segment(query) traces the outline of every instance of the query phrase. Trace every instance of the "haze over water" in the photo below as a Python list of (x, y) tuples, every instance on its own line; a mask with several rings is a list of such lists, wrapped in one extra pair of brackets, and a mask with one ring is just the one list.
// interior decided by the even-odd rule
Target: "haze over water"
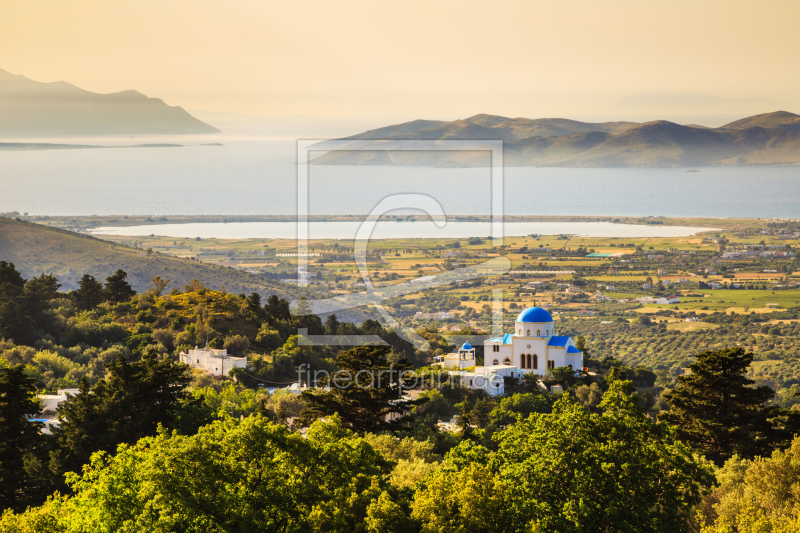
[[(185, 215), (222, 214), (233, 215), (292, 215), (296, 213), (295, 143), (247, 137), (195, 136), (178, 138), (116, 140), (122, 145), (161, 141), (188, 145), (180, 148), (126, 148), (79, 150), (0, 152), (0, 211), (28, 212), (32, 215)], [(800, 218), (800, 167), (770, 166), (702, 168), (700, 173), (678, 168), (659, 169), (505, 168), (504, 212), (510, 215), (605, 215), (788, 218)], [(490, 172), (488, 168), (454, 169), (416, 167), (387, 167), (311, 166), (309, 204), (311, 215), (366, 214), (386, 195), (400, 193), (426, 193), (439, 201), (447, 215), (490, 214)], [(201, 146), (209, 142), (220, 142), (225, 146)]]

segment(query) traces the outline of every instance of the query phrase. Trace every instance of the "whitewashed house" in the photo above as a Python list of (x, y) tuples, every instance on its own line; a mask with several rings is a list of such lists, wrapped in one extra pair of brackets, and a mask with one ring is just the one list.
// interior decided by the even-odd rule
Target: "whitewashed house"
[(59, 405), (70, 397), (79, 394), (80, 389), (74, 388), (69, 388), (67, 389), (58, 389), (56, 395), (40, 395), (39, 398), (41, 402), (41, 411), (44, 412), (46, 411), (54, 413)]
[(241, 368), (243, 369), (247, 367), (247, 358), (229, 356), (226, 349), (199, 348), (196, 347), (187, 353), (181, 352), (179, 355), (180, 362), (187, 364), (194, 368), (202, 370), (216, 376), (227, 376), (230, 371), (234, 368)]
[(475, 367), (475, 350), (469, 343), (465, 343), (456, 352), (437, 358), (437, 365), (448, 371), (450, 375), (458, 379), (463, 387), (473, 389), (480, 389), (486, 391), (488, 395), (495, 396), (504, 394), (504, 376), (514, 376), (517, 369), (512, 366), (500, 365)]

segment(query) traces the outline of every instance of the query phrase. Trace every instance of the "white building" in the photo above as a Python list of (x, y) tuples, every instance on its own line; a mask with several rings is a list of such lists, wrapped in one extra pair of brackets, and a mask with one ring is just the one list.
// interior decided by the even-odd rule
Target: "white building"
[(515, 366), (520, 374), (530, 372), (545, 374), (547, 370), (562, 367), (578, 370), (583, 368), (583, 352), (577, 349), (573, 340), (567, 336), (556, 336), (553, 318), (547, 310), (537, 307), (532, 307), (521, 312), (515, 322), (515, 332), (504, 336), (487, 340), (484, 344), (484, 357), (487, 364)]
[(441, 358), (441, 362), (444, 369), (449, 370), (461, 370), (466, 368), (475, 367), (475, 349), (468, 343), (464, 343), (462, 347), (457, 352), (445, 355)]
[(453, 371), (451, 374), (460, 378), (461, 384), (464, 388), (484, 390), (490, 396), (496, 396), (504, 394), (504, 377), (515, 375), (517, 370), (515, 367), (500, 365), (495, 366), (483, 367), (477, 367), (472, 371)]
[(190, 350), (188, 354), (181, 352), (179, 355), (180, 362), (210, 373), (216, 376), (227, 376), (230, 371), (234, 368), (247, 368), (247, 357), (233, 357), (228, 355), (226, 349), (217, 349), (205, 348), (199, 349), (197, 348)]
[(451, 375), (458, 377), (465, 388), (485, 390), (490, 396), (504, 395), (504, 377), (520, 378), (526, 373), (531, 372), (543, 375), (549, 370), (562, 367), (578, 370), (583, 369), (583, 353), (578, 350), (570, 337), (555, 335), (554, 321), (549, 312), (536, 306), (525, 310), (517, 317), (514, 333), (486, 340), (484, 344), (484, 354), (485, 366), (475, 366), (475, 350), (469, 343), (465, 343), (457, 352), (444, 356), (437, 364), (449, 371)]
[(656, 300), (657, 305), (658, 304), (663, 304), (661, 305), (669, 304), (680, 303), (680, 297), (676, 295), (671, 295), (669, 296), (661, 297)]
[(436, 364), (449, 371), (450, 375), (459, 379), (461, 385), (466, 388), (484, 390), (491, 396), (504, 395), (504, 376), (514, 376), (517, 370), (515, 367), (502, 365), (475, 367), (475, 350), (469, 343), (465, 343), (456, 352), (437, 358)]
[(73, 388), (69, 388), (67, 389), (58, 389), (56, 395), (40, 395), (39, 398), (41, 401), (41, 411), (44, 412), (46, 411), (55, 413), (58, 406), (72, 396), (78, 395), (81, 389)]

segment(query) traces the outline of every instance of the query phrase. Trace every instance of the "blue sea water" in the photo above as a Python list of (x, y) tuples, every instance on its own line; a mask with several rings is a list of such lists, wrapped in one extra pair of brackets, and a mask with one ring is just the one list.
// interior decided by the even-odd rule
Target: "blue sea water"
[[(32, 215), (174, 215), (181, 214), (294, 215), (297, 211), (296, 149), (294, 143), (246, 137), (199, 136), (162, 139), (121, 139), (116, 143), (175, 142), (187, 145), (179, 148), (124, 148), (77, 150), (0, 152), (0, 211), (28, 212)], [(505, 168), (503, 213), (511, 215), (626, 215), (785, 218), (800, 218), (800, 167), (785, 166), (703, 167), (697, 173), (680, 168), (636, 169)], [(414, 167), (389, 167), (311, 166), (308, 197), (310, 214), (367, 214), (386, 195), (401, 193), (424, 193), (436, 199), (447, 214), (491, 214), (491, 177), (489, 168), (457, 169)], [(213, 141), (224, 146), (202, 146)]]

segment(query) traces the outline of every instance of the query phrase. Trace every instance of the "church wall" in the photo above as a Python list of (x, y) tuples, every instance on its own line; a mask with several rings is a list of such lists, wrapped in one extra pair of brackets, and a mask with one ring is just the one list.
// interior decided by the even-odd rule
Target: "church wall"
[(484, 344), (484, 365), (493, 365), (495, 359), (498, 360), (498, 364), (505, 364), (504, 361), (507, 357), (509, 360), (511, 365), (515, 365), (513, 358), (512, 346), (509, 344), (500, 344), (498, 352), (493, 351), (492, 344)]
[(578, 370), (583, 368), (583, 359), (582, 354), (566, 354), (566, 365), (572, 365), (573, 369)]
[[(544, 373), (547, 350), (548, 338), (528, 337), (514, 337), (512, 343), (514, 354), (514, 365), (526, 371), (533, 371), (539, 373)], [(538, 356), (538, 368), (528, 368), (527, 363), (522, 361), (522, 356), (530, 354)]]

